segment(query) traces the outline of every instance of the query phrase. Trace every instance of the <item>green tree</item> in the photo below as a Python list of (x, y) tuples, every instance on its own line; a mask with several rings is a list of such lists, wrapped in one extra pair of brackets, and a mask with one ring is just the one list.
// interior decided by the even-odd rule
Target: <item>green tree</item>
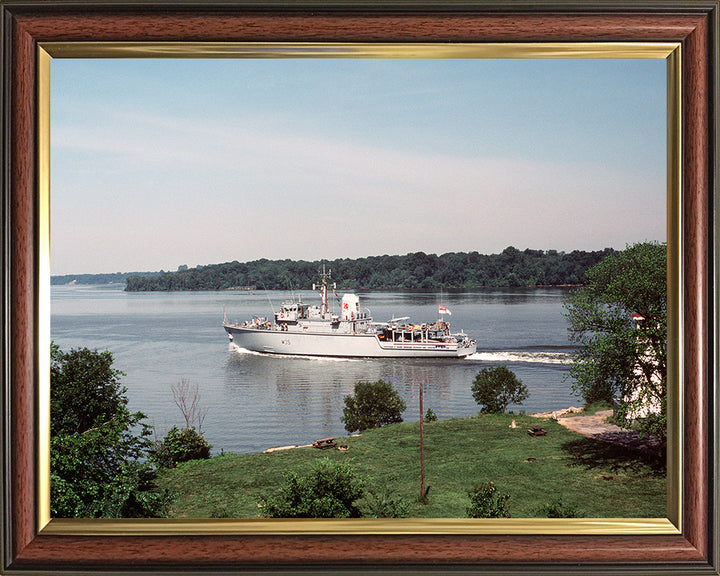
[(481, 412), (490, 413), (503, 413), (509, 404), (521, 404), (529, 395), (528, 389), (516, 375), (505, 366), (500, 366), (495, 368), (487, 368), (480, 371), (475, 378), (471, 388), (474, 400), (481, 406)]
[(354, 395), (349, 395), (344, 398), (345, 405), (342, 420), (345, 424), (345, 428), (349, 433), (357, 430), (362, 431), (373, 428), (378, 428), (384, 425), (403, 422), (401, 414), (406, 408), (406, 404), (391, 384), (382, 380), (373, 382), (361, 381), (354, 386)]
[(112, 367), (112, 353), (92, 351), (86, 348), (62, 352), (56, 344), (51, 345), (51, 515), (55, 517), (151, 517), (161, 515), (167, 502), (166, 495), (157, 491), (153, 483), (154, 471), (145, 461), (152, 442), (149, 437), (152, 429), (144, 422), (145, 415), (140, 412), (131, 413), (127, 407), (126, 389), (120, 385), (121, 372)]
[(284, 484), (277, 494), (265, 499), (262, 505), (262, 515), (271, 518), (357, 518), (362, 515), (356, 503), (364, 494), (365, 481), (345, 462), (335, 462), (325, 457), (314, 462), (311, 472), (304, 478), (295, 473), (288, 474)]
[[(627, 247), (624, 251), (613, 253), (588, 271), (586, 285), (570, 293), (564, 302), (571, 338), (580, 345), (574, 356), (570, 370), (574, 389), (589, 403), (600, 401), (612, 402), (615, 397), (623, 400), (617, 415), (628, 426), (633, 420), (640, 429), (666, 436), (666, 417), (667, 263), (667, 249), (664, 243), (643, 242)], [(659, 411), (638, 419), (638, 414), (644, 414), (650, 403), (661, 406)]]
[(98, 352), (83, 348), (72, 350), (68, 353), (63, 353), (55, 343), (51, 345), (51, 433), (66, 432), (84, 432), (93, 427), (114, 417), (120, 409), (128, 403), (124, 396), (126, 389), (120, 385), (120, 377), (125, 375), (112, 367), (113, 357), (109, 351)]

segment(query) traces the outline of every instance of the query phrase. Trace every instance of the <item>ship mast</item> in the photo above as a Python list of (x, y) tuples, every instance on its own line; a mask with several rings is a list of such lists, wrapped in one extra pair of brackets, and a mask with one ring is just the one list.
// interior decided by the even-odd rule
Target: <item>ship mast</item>
[(321, 292), (321, 313), (323, 316), (329, 312), (328, 300), (327, 291), (328, 288), (327, 283), (331, 276), (331, 270), (325, 271), (325, 266), (323, 263), (323, 270), (320, 276), (322, 281)]

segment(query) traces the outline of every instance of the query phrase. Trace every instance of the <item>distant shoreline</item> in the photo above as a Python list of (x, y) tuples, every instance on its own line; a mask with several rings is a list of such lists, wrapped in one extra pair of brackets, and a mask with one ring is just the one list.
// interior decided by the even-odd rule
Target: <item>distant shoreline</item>
[(131, 276), (156, 276), (161, 272), (115, 272), (117, 273), (77, 274), (51, 275), (50, 280), (51, 286), (72, 285), (105, 285), (127, 283), (127, 278)]
[[(497, 289), (562, 289), (583, 287), (583, 284), (559, 284), (555, 285), (547, 284), (542, 285), (523, 286), (489, 285), (445, 286), (438, 288), (400, 288), (392, 287), (370, 288), (362, 288), (358, 291), (367, 292), (375, 292), (392, 291), (405, 292), (432, 293), (442, 290), (453, 292), (461, 292), (469, 290), (486, 289), (494, 290)], [(182, 289), (160, 290), (148, 290), (145, 292), (213, 292), (217, 291), (222, 292), (264, 292), (255, 287), (251, 289), (246, 287), (231, 287), (219, 289)], [(51, 281), (51, 286), (110, 286), (116, 284), (121, 284), (125, 282), (80, 282), (74, 280), (67, 282)], [(283, 291), (283, 289), (278, 288), (270, 290), (277, 291)], [(338, 288), (338, 290), (346, 291), (348, 289), (342, 288)], [(295, 288), (294, 290), (304, 290)], [(142, 291), (132, 291), (135, 292), (144, 292)]]
[(520, 250), (510, 245), (499, 254), (482, 254), (478, 252), (452, 252), (439, 255), (418, 252), (401, 255), (389, 255), (309, 261), (301, 260), (276, 260), (262, 259), (244, 262), (235, 261), (218, 264), (200, 265), (193, 268), (181, 264), (176, 271), (65, 275), (51, 276), (51, 284), (104, 284), (125, 282), (125, 290), (129, 292), (158, 291), (176, 292), (180, 291), (267, 290), (307, 289), (318, 281), (319, 270), (327, 268), (334, 289), (345, 291), (427, 291), (487, 288), (565, 288), (585, 284), (587, 271), (615, 251), (611, 248), (595, 251)]

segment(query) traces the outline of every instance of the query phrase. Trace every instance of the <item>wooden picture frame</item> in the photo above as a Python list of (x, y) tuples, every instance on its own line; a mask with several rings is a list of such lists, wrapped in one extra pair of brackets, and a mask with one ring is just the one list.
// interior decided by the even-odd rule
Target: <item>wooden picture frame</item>
[[(611, 3), (416, 2), (398, 3), (190, 1), (10, 0), (0, 3), (2, 23), (2, 198), (3, 239), (2, 438), (3, 509), (1, 569), (10, 574), (121, 571), (189, 572), (352, 572), (653, 573), (718, 574), (717, 447), (717, 247), (715, 211), (718, 166), (717, 133), (718, 2), (700, 0)], [(469, 532), (432, 527), (381, 532), (369, 527), (334, 532), (332, 523), (296, 530), (286, 523), (264, 523), (256, 530), (238, 530), (230, 523), (208, 522), (201, 531), (196, 523), (153, 521), (130, 524), (122, 521), (49, 523), (39, 502), (47, 489), (47, 459), (38, 449), (47, 433), (37, 420), (48, 398), (43, 376), (48, 370), (40, 335), (48, 331), (42, 302), (48, 297), (49, 271), (44, 269), (43, 204), (47, 202), (47, 156), (38, 152), (47, 146), (47, 119), (38, 114), (39, 104), (50, 95), (38, 86), (49, 65), (45, 45), (59, 46), (67, 57), (88, 55), (93, 46), (108, 42), (130, 54), (135, 42), (192, 53), (195, 43), (210, 43), (222, 53), (225, 43), (341, 43), (366, 44), (541, 43), (569, 50), (578, 43), (675, 44), (670, 63), (678, 71), (679, 90), (671, 95), (678, 105), (677, 147), (669, 145), (669, 178), (679, 190), (679, 205), (668, 207), (669, 219), (677, 222), (679, 240), (674, 251), (679, 278), (676, 345), (683, 394), (676, 404), (683, 430), (674, 447), (681, 465), (669, 482), (680, 487), (672, 529), (644, 530), (619, 523), (601, 534), (563, 530), (524, 531), (516, 524)]]

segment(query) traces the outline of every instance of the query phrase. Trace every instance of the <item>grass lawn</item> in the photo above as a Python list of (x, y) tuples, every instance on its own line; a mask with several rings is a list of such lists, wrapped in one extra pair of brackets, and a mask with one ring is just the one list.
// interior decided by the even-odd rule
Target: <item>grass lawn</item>
[[(492, 481), (501, 493), (509, 493), (508, 507), (512, 517), (541, 517), (541, 507), (561, 500), (564, 506), (572, 506), (584, 517), (667, 517), (665, 464), (641, 453), (574, 434), (552, 420), (541, 420), (528, 416), (503, 414), (452, 419), (424, 424), (425, 485), (430, 487), (427, 504), (418, 503), (420, 490), (419, 423), (404, 423), (364, 432), (362, 436), (337, 439), (350, 448), (346, 452), (302, 448), (266, 453), (217, 456), (208, 460), (188, 462), (160, 474), (159, 484), (174, 494), (170, 517), (205, 518), (258, 518), (260, 497), (274, 493), (288, 472), (307, 473), (315, 459), (324, 458), (349, 461), (356, 470), (367, 478), (368, 489), (380, 492), (389, 488), (412, 503), (409, 516), (420, 518), (465, 517), (469, 499), (467, 493), (475, 484)], [(526, 432), (529, 427), (540, 424), (547, 430), (547, 436), (533, 437)], [(518, 428), (508, 427), (514, 417)]]

